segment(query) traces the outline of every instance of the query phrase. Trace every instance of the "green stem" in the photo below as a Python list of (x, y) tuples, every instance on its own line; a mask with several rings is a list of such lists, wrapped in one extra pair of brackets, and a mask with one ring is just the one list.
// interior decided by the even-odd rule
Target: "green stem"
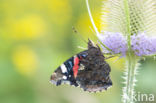
[(131, 49), (131, 31), (130, 18), (130, 14), (129, 9), (128, 0), (124, 0), (124, 7), (126, 19), (126, 27), (127, 33), (126, 31), (127, 36), (128, 46), (129, 52)]
[(131, 50), (131, 31), (132, 33), (131, 29), (130, 20), (130, 16), (129, 5), (128, 0), (124, 0), (124, 7), (126, 19), (126, 29), (127, 33), (126, 31), (127, 39), (128, 49), (126, 57), (126, 80), (125, 84), (126, 84), (123, 91), (123, 102), (126, 103), (134, 103), (133, 99), (134, 91), (135, 81), (136, 83), (135, 78), (136, 73), (138, 66), (138, 62), (139, 60), (137, 56), (135, 56), (135, 55)]
[(127, 66), (126, 70), (127, 68), (126, 73), (127, 71), (126, 75), (127, 73), (126, 78), (126, 86), (123, 94), (127, 96), (125, 97), (124, 98), (124, 103), (133, 103), (134, 102), (133, 99), (134, 91), (135, 81), (136, 83), (135, 79), (136, 73), (138, 66), (138, 61), (139, 61), (138, 57), (136, 57), (133, 53), (129, 53), (126, 58), (126, 62)]

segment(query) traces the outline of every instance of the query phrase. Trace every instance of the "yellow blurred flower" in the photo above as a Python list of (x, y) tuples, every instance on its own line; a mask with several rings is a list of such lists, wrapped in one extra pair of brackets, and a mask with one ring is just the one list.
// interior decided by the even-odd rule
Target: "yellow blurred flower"
[(21, 47), (17, 47), (13, 52), (12, 59), (15, 66), (18, 72), (22, 74), (27, 76), (31, 76), (35, 71), (37, 67), (37, 58), (33, 50), (30, 48), (26, 46), (19, 46)]
[(49, 4), (50, 10), (53, 12), (51, 12), (53, 16), (53, 23), (54, 21), (57, 25), (60, 24), (65, 24), (69, 21), (71, 17), (71, 12), (72, 14), (71, 9), (72, 11), (71, 4), (69, 4), (69, 0), (51, 0), (53, 1)]
[(44, 21), (39, 15), (31, 14), (33, 15), (28, 15), (24, 17), (17, 20), (13, 20), (12, 23), (8, 23), (8, 26), (10, 30), (10, 36), (15, 39), (35, 39), (41, 37), (43, 36), (41, 35), (44, 35), (46, 31), (46, 27), (44, 26), (46, 26)]

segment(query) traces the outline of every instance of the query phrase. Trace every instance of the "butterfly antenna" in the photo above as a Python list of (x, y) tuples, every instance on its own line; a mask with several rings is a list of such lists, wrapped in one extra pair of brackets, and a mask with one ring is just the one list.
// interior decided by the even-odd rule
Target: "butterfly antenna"
[(76, 27), (72, 27), (73, 32), (77, 34), (78, 34), (79, 37), (86, 43), (88, 43), (82, 36), (75, 28)]

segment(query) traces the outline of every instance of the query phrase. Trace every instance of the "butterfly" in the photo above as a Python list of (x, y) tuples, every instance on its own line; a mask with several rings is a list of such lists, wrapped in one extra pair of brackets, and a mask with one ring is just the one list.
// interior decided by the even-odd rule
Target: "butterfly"
[(56, 69), (52, 75), (51, 74), (50, 82), (55, 85), (58, 86), (62, 84), (68, 84), (76, 86), (74, 87), (78, 87), (78, 86), (84, 90), (84, 91), (95, 92), (105, 90), (107, 90), (107, 88), (112, 86), (112, 82), (110, 76), (111, 69), (109, 65), (105, 60), (106, 59), (102, 52), (101, 52), (100, 48), (97, 44), (95, 45), (89, 38), (88, 43), (88, 49), (81, 52), (75, 55), (66, 61)]

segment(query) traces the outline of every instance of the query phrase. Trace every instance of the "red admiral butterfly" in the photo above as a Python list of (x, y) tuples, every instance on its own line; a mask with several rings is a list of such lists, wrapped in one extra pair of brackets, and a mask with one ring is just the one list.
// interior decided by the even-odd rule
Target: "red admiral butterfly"
[(62, 84), (63, 83), (67, 83), (71, 85), (78, 86), (80, 86), (81, 89), (82, 87), (84, 91), (94, 92), (98, 91), (107, 90), (108, 87), (112, 86), (112, 82), (109, 74), (111, 70), (110, 66), (106, 63), (105, 58), (98, 45), (94, 45), (92, 41), (90, 40), (89, 39), (88, 46), (88, 50), (83, 51), (72, 57), (66, 61), (60, 66), (59, 66), (51, 76), (51, 83), (57, 85), (57, 86)]

